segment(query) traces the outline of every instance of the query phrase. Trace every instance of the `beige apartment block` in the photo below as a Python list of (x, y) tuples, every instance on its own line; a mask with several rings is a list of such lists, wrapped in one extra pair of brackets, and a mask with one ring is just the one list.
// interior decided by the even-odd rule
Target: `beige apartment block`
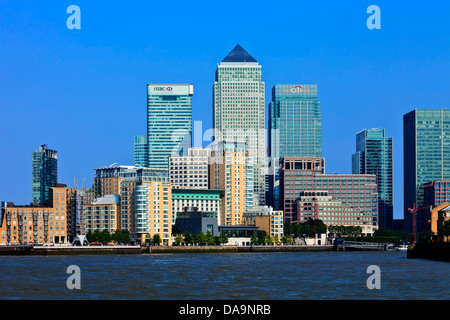
[(253, 208), (253, 160), (246, 150), (246, 142), (239, 142), (221, 141), (213, 144), (212, 149), (209, 167), (209, 183), (210, 189), (217, 189), (224, 190), (224, 197), (222, 201), (222, 210), (219, 221), (219, 225), (241, 225), (243, 222), (243, 213), (252, 208)]

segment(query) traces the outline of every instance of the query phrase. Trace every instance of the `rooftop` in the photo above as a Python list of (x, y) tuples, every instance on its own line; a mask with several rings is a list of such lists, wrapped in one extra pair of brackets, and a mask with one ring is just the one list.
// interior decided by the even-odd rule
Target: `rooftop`
[(223, 62), (258, 62), (248, 53), (238, 44), (222, 61)]

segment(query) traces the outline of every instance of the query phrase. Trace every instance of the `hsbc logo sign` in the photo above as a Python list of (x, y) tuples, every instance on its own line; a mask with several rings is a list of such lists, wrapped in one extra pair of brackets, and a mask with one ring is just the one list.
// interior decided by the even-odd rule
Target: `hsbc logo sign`
[(149, 84), (148, 87), (148, 94), (152, 95), (193, 95), (193, 85), (185, 84), (187, 85), (181, 84)]
[(309, 93), (311, 92), (310, 88), (303, 88), (302, 86), (298, 85), (297, 86), (290, 88), (282, 88), (282, 92), (285, 93)]
[(156, 91), (164, 91), (162, 92), (167, 91), (173, 91), (173, 87), (153, 87), (153, 90)]

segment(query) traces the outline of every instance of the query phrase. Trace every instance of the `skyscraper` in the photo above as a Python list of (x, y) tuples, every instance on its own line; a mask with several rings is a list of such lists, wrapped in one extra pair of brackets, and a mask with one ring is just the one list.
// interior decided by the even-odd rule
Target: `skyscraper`
[(322, 157), (321, 103), (318, 101), (317, 90), (317, 85), (275, 85), (272, 90), (272, 101), (269, 105), (269, 156), (277, 158), (293, 156), (302, 157)]
[(406, 230), (411, 232), (413, 229), (413, 224), (412, 213), (407, 209), (412, 209), (414, 203), (417, 209), (424, 205), (424, 184), (432, 181), (441, 180), (450, 180), (450, 110), (444, 109), (416, 109), (404, 115), (403, 119), (404, 159), (404, 226)]
[(41, 145), (38, 150), (32, 153), (32, 202), (47, 206), (50, 202), (50, 188), (56, 187), (57, 183), (57, 151), (48, 149), (47, 145)]
[(148, 166), (148, 149), (147, 136), (135, 136), (134, 139), (134, 165), (137, 166), (144, 167)]
[(265, 205), (265, 159), (266, 155), (265, 142), (265, 84), (262, 80), (262, 72), (261, 65), (238, 44), (222, 61), (217, 67), (213, 96), (213, 116), (214, 140), (220, 140), (246, 142), (249, 154), (254, 159), (254, 189), (255, 205)]
[(371, 129), (363, 130), (356, 134), (356, 153), (352, 155), (352, 174), (371, 174), (376, 175), (377, 181), (378, 197), (379, 227), (393, 229), (393, 151), (392, 138), (386, 137), (384, 129)]
[(317, 89), (317, 85), (291, 84), (293, 85), (275, 85), (272, 89), (272, 100), (269, 105), (269, 156), (270, 162), (269, 167), (267, 203), (277, 209), (281, 209), (279, 202), (279, 162), (280, 158), (293, 156), (298, 157), (322, 157), (322, 136), (321, 113), (321, 105), (318, 100)]
[(168, 168), (168, 156), (187, 152), (187, 148), (191, 147), (192, 119), (192, 107), (193, 85), (187, 84), (148, 84), (147, 130), (148, 167), (155, 168)]

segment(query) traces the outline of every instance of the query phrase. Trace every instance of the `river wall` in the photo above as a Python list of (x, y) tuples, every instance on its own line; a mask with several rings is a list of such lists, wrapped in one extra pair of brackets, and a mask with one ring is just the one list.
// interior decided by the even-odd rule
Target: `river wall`
[(141, 254), (141, 250), (140, 246), (0, 246), (0, 255), (36, 255), (40, 256), (57, 255), (103, 255), (126, 254)]
[(414, 259), (430, 259), (444, 261), (450, 261), (450, 243), (420, 243), (414, 244), (408, 246), (407, 254), (407, 258)]
[(295, 252), (318, 251), (332, 251), (334, 246), (330, 245), (315, 246), (299, 245), (261, 245), (259, 246), (154, 246), (143, 248), (142, 252), (150, 254), (165, 253), (214, 253), (212, 252), (221, 253), (243, 253), (254, 252), (252, 253), (261, 252)]
[(151, 246), (147, 247), (133, 246), (0, 246), (0, 255), (67, 255), (103, 255), (126, 254), (148, 254), (203, 253), (238, 253), (290, 252), (306, 252), (329, 251), (333, 251), (333, 245), (271, 245), (249, 246), (184, 246)]

